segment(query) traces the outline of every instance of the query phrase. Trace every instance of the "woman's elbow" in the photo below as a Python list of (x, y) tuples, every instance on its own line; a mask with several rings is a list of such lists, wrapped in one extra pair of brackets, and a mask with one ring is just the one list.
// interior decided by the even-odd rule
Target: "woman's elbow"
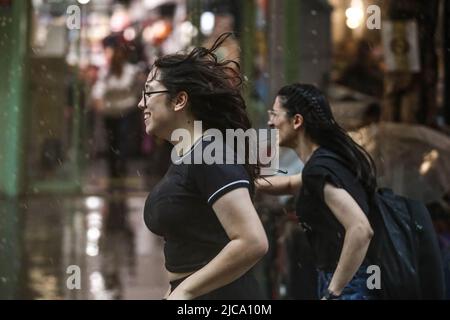
[(264, 235), (265, 236), (260, 236), (252, 240), (251, 243), (250, 247), (251, 255), (256, 260), (258, 260), (262, 258), (268, 252), (269, 246), (267, 237)]
[(371, 241), (372, 237), (373, 239), (374, 233), (373, 229), (369, 226), (368, 231), (368, 236)]
[(261, 238), (259, 245), (258, 246), (258, 252), (261, 258), (267, 254), (269, 247), (268, 240), (266, 236), (264, 236), (262, 240)]
[(365, 226), (362, 233), (363, 239), (365, 239), (369, 244), (374, 235), (374, 232), (370, 225), (366, 226)]
[(354, 228), (355, 233), (358, 237), (360, 241), (369, 243), (373, 237), (374, 236), (374, 232), (369, 223), (358, 223)]
[(370, 224), (368, 222), (364, 224), (364, 235), (369, 241), (373, 238), (374, 234), (374, 232)]

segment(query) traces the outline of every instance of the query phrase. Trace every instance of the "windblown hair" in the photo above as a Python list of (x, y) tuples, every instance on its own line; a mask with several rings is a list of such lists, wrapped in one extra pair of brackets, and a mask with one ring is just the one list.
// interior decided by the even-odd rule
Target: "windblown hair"
[[(219, 61), (215, 52), (232, 33), (224, 33), (218, 37), (210, 49), (202, 47), (197, 47), (187, 54), (178, 53), (164, 56), (156, 60), (151, 69), (157, 68), (150, 80), (154, 80), (160, 74), (159, 81), (168, 89), (170, 99), (174, 99), (180, 91), (185, 91), (188, 95), (188, 109), (195, 119), (201, 121), (204, 129), (219, 129), (225, 137), (226, 129), (239, 129), (246, 130), (252, 127), (246, 111), (246, 104), (242, 96), (243, 79), (240, 70), (240, 64), (233, 60)], [(246, 155), (245, 167), (253, 183), (257, 175), (257, 166), (249, 163), (249, 156)]]
[(313, 142), (330, 150), (339, 155), (346, 163), (348, 168), (352, 170), (360, 181), (368, 194), (373, 195), (377, 188), (376, 177), (376, 168), (373, 160), (366, 150), (356, 143), (338, 123), (334, 119), (329, 103), (324, 95), (319, 89), (312, 85), (306, 84), (295, 83), (281, 88), (278, 93), (282, 105), (287, 111), (290, 117), (299, 114), (303, 116), (305, 133)]

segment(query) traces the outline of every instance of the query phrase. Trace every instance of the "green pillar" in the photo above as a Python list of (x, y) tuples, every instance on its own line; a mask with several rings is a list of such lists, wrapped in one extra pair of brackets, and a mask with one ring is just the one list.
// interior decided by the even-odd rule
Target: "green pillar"
[(23, 167), (25, 138), (24, 131), (25, 102), (26, 70), (29, 22), (29, 1), (11, 1), (11, 5), (3, 4), (0, 8), (0, 122), (1, 131), (0, 138), (0, 195), (15, 196), (21, 193), (24, 189), (24, 179), (25, 171)]
[(25, 283), (23, 263), (23, 239), (22, 235), (23, 229), (22, 219), (18, 201), (16, 198), (15, 200), (1, 200), (0, 205), (0, 300), (9, 299), (15, 299), (22, 298), (22, 290)]
[(284, 0), (283, 4), (284, 6), (284, 18), (283, 16), (284, 24), (283, 40), (284, 60), (284, 65), (285, 83), (288, 84), (298, 81), (299, 77), (299, 66), (300, 52), (299, 48), (300, 10), (301, 1), (297, 0)]

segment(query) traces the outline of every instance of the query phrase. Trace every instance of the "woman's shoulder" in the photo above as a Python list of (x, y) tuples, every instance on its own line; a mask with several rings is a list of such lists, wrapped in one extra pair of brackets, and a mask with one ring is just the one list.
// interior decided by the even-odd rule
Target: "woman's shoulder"
[(354, 176), (347, 167), (344, 160), (336, 153), (329, 149), (320, 146), (313, 154), (305, 165), (302, 174), (302, 178), (304, 185), (318, 185), (322, 189), (325, 182), (329, 182), (338, 187), (343, 187), (348, 179)]
[(323, 147), (320, 147), (314, 151), (310, 158), (306, 163), (304, 167), (304, 172), (316, 172), (334, 168), (335, 169), (341, 167), (345, 167), (345, 160), (335, 152), (327, 148)]

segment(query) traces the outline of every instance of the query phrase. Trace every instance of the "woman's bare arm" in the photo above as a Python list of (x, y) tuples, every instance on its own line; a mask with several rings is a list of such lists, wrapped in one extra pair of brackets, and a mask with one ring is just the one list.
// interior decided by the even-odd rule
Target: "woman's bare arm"
[(324, 194), (325, 202), (337, 219), (345, 229), (345, 237), (343, 247), (338, 264), (328, 288), (333, 293), (339, 295), (352, 278), (362, 263), (366, 255), (373, 233), (372, 229), (366, 216), (357, 203), (347, 191), (343, 189), (337, 188), (327, 183), (324, 189)]
[(268, 241), (264, 229), (251, 201), (248, 189), (244, 188), (239, 188), (225, 194), (213, 204), (213, 209), (231, 241), (222, 249), (218, 255), (205, 266), (188, 277), (169, 295), (168, 299), (191, 299), (205, 294), (230, 283), (242, 276), (264, 256), (268, 249)]
[(274, 195), (296, 195), (301, 187), (302, 181), (302, 177), (300, 172), (299, 174), (287, 176), (274, 176), (265, 178), (261, 178), (257, 179), (255, 184), (257, 189), (262, 192)]

